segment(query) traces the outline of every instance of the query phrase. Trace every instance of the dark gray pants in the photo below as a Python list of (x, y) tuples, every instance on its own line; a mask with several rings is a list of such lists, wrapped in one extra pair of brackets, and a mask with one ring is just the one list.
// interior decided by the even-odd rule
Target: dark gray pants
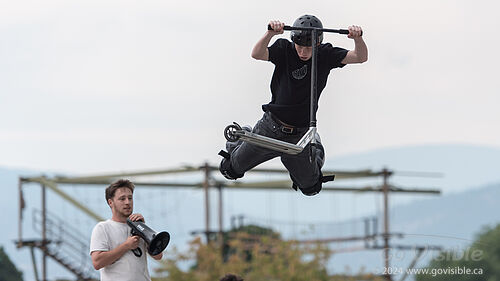
[[(317, 185), (320, 180), (321, 173), (321, 169), (324, 163), (324, 149), (320, 142), (319, 134), (316, 136), (317, 142), (316, 159), (311, 164), (310, 157), (310, 144), (306, 146), (302, 152), (296, 155), (288, 154), (276, 151), (239, 140), (238, 142), (226, 142), (226, 148), (230, 154), (230, 160), (232, 169), (239, 174), (243, 174), (259, 164), (279, 156), (282, 162), (288, 171), (293, 182), (301, 189), (305, 189)], [(307, 132), (308, 128), (299, 128), (297, 134), (291, 135), (284, 133), (280, 130), (281, 125), (272, 119), (269, 112), (266, 112), (253, 128), (254, 133), (295, 144), (299, 141), (302, 136)]]

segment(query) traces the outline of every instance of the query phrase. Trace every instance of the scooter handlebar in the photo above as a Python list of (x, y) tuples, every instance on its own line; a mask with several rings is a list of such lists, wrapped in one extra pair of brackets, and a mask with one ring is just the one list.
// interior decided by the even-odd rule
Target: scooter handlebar
[[(345, 34), (349, 34), (349, 30), (345, 29), (330, 29), (320, 28), (302, 27), (294, 27), (285, 25), (284, 28), (284, 30), (288, 31), (297, 30), (307, 30), (309, 31), (315, 29), (318, 31), (334, 33)], [(273, 30), (273, 29), (270, 24), (269, 26), (268, 24), (268, 30)]]

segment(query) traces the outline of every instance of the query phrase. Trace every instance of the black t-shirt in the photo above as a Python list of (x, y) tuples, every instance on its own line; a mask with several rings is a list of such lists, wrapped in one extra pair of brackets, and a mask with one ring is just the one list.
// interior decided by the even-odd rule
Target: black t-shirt
[[(284, 39), (278, 39), (272, 46), (268, 47), (269, 53), (269, 59), (275, 66), (271, 84), (272, 99), (270, 103), (262, 106), (264, 111), (269, 111), (275, 115), (282, 121), (288, 124), (300, 127), (309, 127), (310, 112), (311, 67), (312, 59), (303, 62), (299, 57), (295, 49), (294, 43)], [(318, 99), (327, 82), (327, 79), (331, 69), (345, 66), (341, 62), (345, 57), (348, 51), (344, 48), (334, 47), (329, 43), (319, 45), (318, 50), (317, 93)]]

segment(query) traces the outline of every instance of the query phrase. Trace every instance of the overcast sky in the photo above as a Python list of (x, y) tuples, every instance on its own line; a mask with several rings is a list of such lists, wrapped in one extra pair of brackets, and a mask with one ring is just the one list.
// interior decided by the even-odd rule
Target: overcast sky
[[(0, 166), (81, 173), (172, 167), (185, 163), (198, 164), (204, 161), (219, 162), (218, 151), (224, 146), (223, 128), (232, 121), (253, 125), (262, 114), (260, 105), (270, 100), (269, 84), (273, 68), (271, 63), (256, 61), (250, 57), (251, 48), (264, 33), (269, 19), (277, 19), (291, 25), (295, 18), (306, 13), (317, 15), (327, 28), (345, 28), (351, 24), (362, 25), (369, 50), (369, 62), (333, 71), (320, 101), (318, 126), (329, 157), (388, 147), (427, 144), (464, 143), (500, 147), (499, 81), (498, 74), (500, 40), (497, 35), (500, 24), (497, 1), (430, 0), (414, 1), (193, 1), (12, 1), (0, 0)], [(323, 40), (348, 49), (354, 48), (353, 42), (345, 36), (330, 34)]]

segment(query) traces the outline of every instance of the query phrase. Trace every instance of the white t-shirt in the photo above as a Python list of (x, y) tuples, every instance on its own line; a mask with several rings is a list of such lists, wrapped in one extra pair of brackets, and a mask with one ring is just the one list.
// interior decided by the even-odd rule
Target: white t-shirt
[[(140, 239), (139, 246), (142, 252), (142, 256), (138, 257), (130, 250), (126, 252), (123, 256), (110, 265), (104, 267), (99, 270), (100, 271), (101, 281), (151, 281), (147, 264), (147, 252), (145, 240)], [(109, 251), (117, 247), (124, 242), (130, 235), (131, 229), (127, 224), (114, 221), (110, 219), (99, 223), (93, 228), (90, 244), (90, 254), (95, 251)]]

